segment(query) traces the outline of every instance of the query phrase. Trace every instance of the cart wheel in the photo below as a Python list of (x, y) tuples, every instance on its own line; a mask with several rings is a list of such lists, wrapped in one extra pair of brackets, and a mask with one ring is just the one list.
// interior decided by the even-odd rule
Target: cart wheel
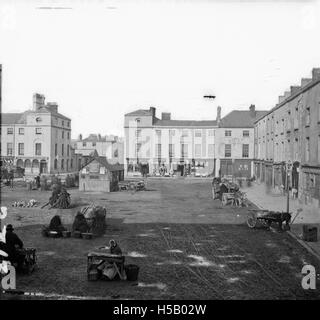
[(247, 217), (247, 224), (249, 228), (255, 228), (257, 224), (258, 219), (257, 218), (256, 214), (254, 213), (249, 213)]

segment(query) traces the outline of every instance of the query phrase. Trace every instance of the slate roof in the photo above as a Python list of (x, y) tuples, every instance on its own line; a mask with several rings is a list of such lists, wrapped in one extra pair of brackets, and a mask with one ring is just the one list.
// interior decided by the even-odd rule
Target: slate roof
[(164, 126), (183, 127), (200, 127), (209, 126), (207, 127), (217, 126), (217, 121), (215, 120), (198, 120), (200, 121), (194, 120), (164, 120), (156, 119), (155, 123), (154, 121), (154, 126)]
[(1, 123), (2, 125), (11, 124), (16, 124), (20, 122), (18, 121), (22, 118), (23, 114), (24, 113), (1, 113)]
[(255, 117), (251, 117), (250, 111), (244, 110), (234, 110), (221, 119), (220, 126), (220, 127), (225, 128), (247, 128), (254, 127), (254, 122), (259, 118), (263, 117), (269, 111), (256, 111)]
[(108, 170), (112, 172), (115, 171), (123, 171), (125, 166), (118, 163), (119, 164), (113, 164), (109, 163), (106, 157), (100, 156), (98, 154), (96, 150), (90, 155), (90, 160), (83, 166), (82, 166), (81, 170), (85, 167), (90, 163), (95, 160), (97, 161)]
[(151, 110), (147, 109), (141, 109), (125, 114), (125, 116), (152, 116), (152, 114)]

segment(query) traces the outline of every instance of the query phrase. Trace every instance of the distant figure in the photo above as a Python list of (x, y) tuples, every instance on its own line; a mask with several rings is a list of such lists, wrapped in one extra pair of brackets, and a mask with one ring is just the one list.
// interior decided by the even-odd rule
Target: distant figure
[(115, 240), (114, 241), (113, 239), (109, 241), (110, 247), (110, 253), (113, 254), (118, 255), (122, 255), (122, 251), (118, 244), (117, 244)]
[(11, 169), (9, 173), (9, 176), (10, 188), (13, 189), (14, 173), (14, 171)]
[(13, 232), (14, 230), (13, 226), (10, 223), (6, 228), (6, 246), (8, 255), (8, 259), (11, 263), (16, 264), (17, 264), (19, 268), (23, 263), (25, 258), (25, 254), (23, 250), (23, 243), (16, 233)]
[(61, 219), (59, 215), (56, 215), (51, 219), (49, 227), (49, 231), (54, 231), (59, 233), (57, 234), (62, 234), (62, 231), (65, 231), (66, 229), (62, 224), (62, 223)]
[(38, 175), (35, 177), (36, 182), (36, 186), (38, 190), (40, 187), (40, 175)]
[(85, 217), (80, 211), (78, 211), (74, 221), (73, 223), (72, 230), (75, 231), (80, 231), (81, 233), (85, 233), (89, 231), (89, 226)]

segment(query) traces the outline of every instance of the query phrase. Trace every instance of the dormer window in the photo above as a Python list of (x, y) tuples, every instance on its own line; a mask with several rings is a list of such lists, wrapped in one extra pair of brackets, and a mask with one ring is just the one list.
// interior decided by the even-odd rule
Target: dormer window
[(140, 118), (136, 118), (135, 121), (138, 123), (140, 123), (141, 119)]

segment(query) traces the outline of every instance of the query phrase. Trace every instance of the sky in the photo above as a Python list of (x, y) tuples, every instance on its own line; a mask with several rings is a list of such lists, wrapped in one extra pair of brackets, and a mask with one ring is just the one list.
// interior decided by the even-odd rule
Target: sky
[[(312, 68), (320, 66), (320, 0), (303, 1), (293, 0), (272, 1), (216, 0), (207, 1), (175, 0), (128, 1), (106, 0), (30, 0), (26, 1), (0, 0), (0, 62), (2, 66), (2, 112), (21, 112), (32, 108), (32, 96), (35, 91), (44, 94), (47, 102), (54, 101), (59, 104), (59, 111), (72, 119), (72, 138), (77, 138), (80, 133), (85, 137), (91, 133), (123, 135), (124, 114), (142, 108), (156, 107), (158, 117), (163, 112), (171, 112), (172, 119), (191, 119), (196, 120), (215, 119), (217, 106), (222, 106), (222, 117), (234, 109), (247, 110), (250, 104), (255, 104), (257, 110), (268, 110), (276, 104), (280, 96), (293, 85), (299, 85), (302, 77), (310, 77)], [(205, 99), (203, 95), (216, 95), (216, 100)]]

